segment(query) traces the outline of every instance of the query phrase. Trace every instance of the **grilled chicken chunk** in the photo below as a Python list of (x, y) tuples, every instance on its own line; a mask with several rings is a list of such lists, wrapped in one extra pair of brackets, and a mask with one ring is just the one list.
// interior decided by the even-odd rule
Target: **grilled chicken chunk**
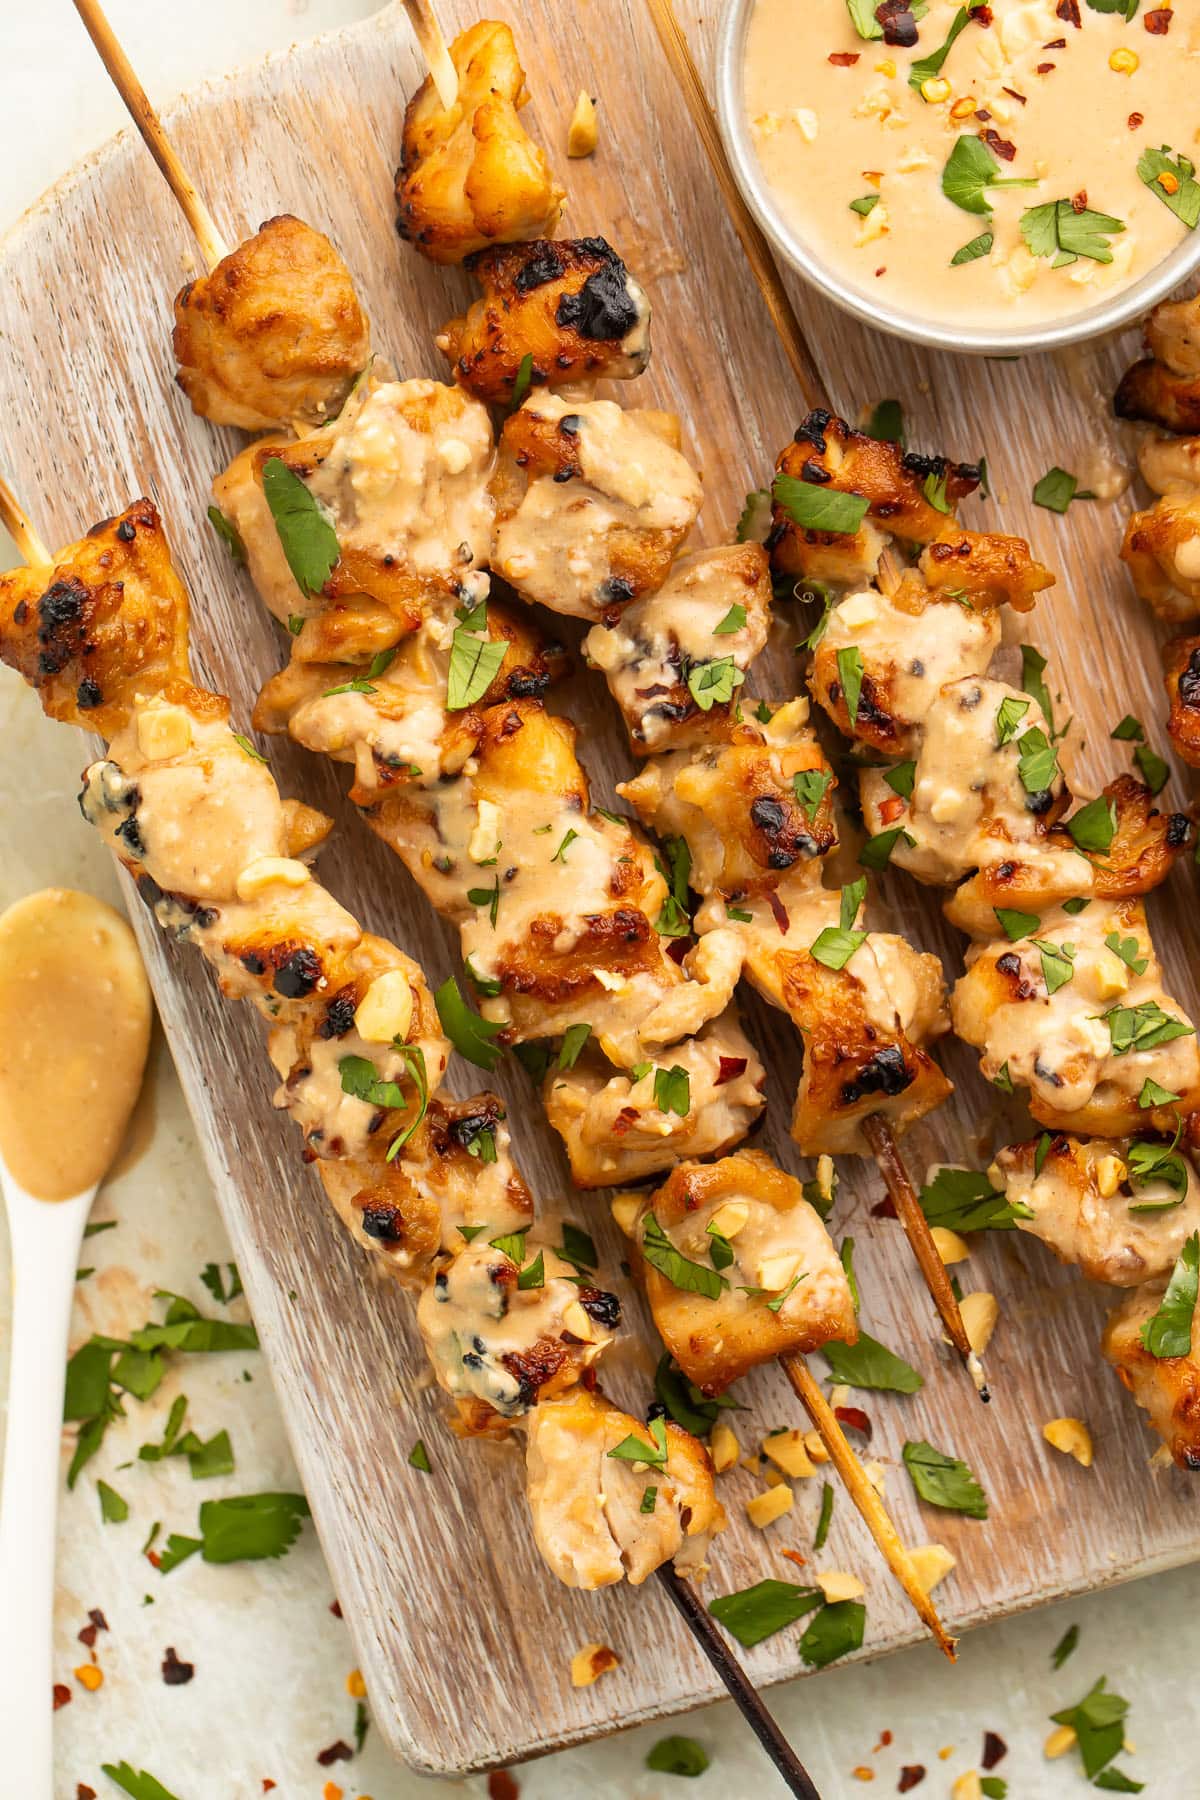
[(487, 405), (503, 408), (511, 406), (519, 384), (525, 390), (635, 377), (644, 372), (650, 357), (650, 307), (644, 291), (603, 237), (508, 244), (476, 253), (467, 264), (484, 291), (463, 317), (451, 319), (436, 342), (452, 363), (454, 379)]
[(1043, 1241), (1061, 1261), (1079, 1267), (1088, 1279), (1122, 1287), (1135, 1287), (1170, 1273), (1186, 1239), (1200, 1227), (1200, 1180), (1187, 1157), (1171, 1148), (1170, 1139), (1079, 1138), (1056, 1132), (1045, 1145), (1043, 1137), (1008, 1146), (999, 1153), (988, 1175), (1018, 1212), (1017, 1228)]
[(603, 674), (624, 719), (634, 751), (642, 756), (723, 736), (738, 708), (747, 670), (766, 645), (771, 619), (772, 590), (767, 556), (759, 544), (745, 543), (691, 553), (676, 560), (661, 588), (627, 605), (614, 625), (595, 624), (584, 641), (584, 654)]
[(1185, 637), (1173, 641), (1164, 648), (1165, 684), (1170, 705), (1168, 731), (1177, 753), (1193, 767), (1200, 767), (1200, 637)]
[(1131, 514), (1126, 527), (1120, 555), (1130, 570), (1135, 590), (1159, 618), (1170, 624), (1189, 622), (1200, 609), (1200, 496), (1171, 492), (1148, 509)]
[[(212, 486), (217, 504), (240, 535), (255, 586), (278, 621), (301, 625), (299, 652), (308, 662), (368, 660), (416, 629), (429, 611), (450, 603), (472, 605), (486, 597), (494, 509), (488, 487), (496, 460), (488, 411), (463, 391), (434, 381), (379, 382), (369, 379), (360, 385), (335, 426), (294, 439), (260, 441), (242, 452)], [(292, 568), (264, 486), (264, 473), (278, 461), (304, 484), (335, 536), (328, 575), (315, 593), (302, 586)]]
[(571, 401), (554, 392), (533, 395), (503, 426), (493, 493), (496, 504), (496, 535), (491, 566), (528, 600), (539, 601), (555, 612), (612, 624), (629, 602), (662, 586), (673, 558), (694, 521), (701, 502), (700, 479), (678, 450), (678, 426), (672, 416), (623, 410), (609, 401)]
[(1142, 1332), (1162, 1304), (1168, 1277), (1161, 1277), (1129, 1294), (1110, 1315), (1102, 1339), (1103, 1353), (1140, 1406), (1180, 1469), (1190, 1472), (1200, 1471), (1200, 1334), (1193, 1318), (1190, 1355), (1160, 1359), (1152, 1355), (1142, 1342)]
[[(671, 1421), (656, 1422), (661, 1440), (648, 1425), (614, 1407), (600, 1392), (578, 1388), (561, 1398), (542, 1403), (531, 1415), (528, 1428), (528, 1495), (537, 1546), (548, 1565), (564, 1584), (589, 1591), (626, 1579), (635, 1586), (668, 1560), (683, 1574), (702, 1577), (711, 1540), (726, 1524), (725, 1512), (716, 1497), (711, 1464), (703, 1446)], [(646, 1445), (646, 1462), (612, 1454), (632, 1438)]]
[(178, 380), (196, 413), (214, 423), (254, 431), (323, 424), (338, 414), (356, 377), (370, 358), (370, 329), (345, 263), (326, 236), (288, 214), (271, 219), (207, 274), (187, 284), (176, 297), (173, 342)]
[[(958, 1034), (981, 1051), (983, 1076), (1027, 1089), (1033, 1118), (1058, 1130), (1111, 1137), (1175, 1128), (1177, 1106), (1184, 1115), (1200, 1106), (1200, 1062), (1195, 1033), (1179, 1004), (1166, 993), (1140, 901), (1095, 901), (1073, 917), (1058, 910), (1042, 918), (1031, 936), (974, 947), (968, 954), (968, 970), (952, 991), (951, 1014)], [(1148, 1079), (1177, 1098), (1168, 1105), (1140, 1104)]]
[(1118, 417), (1149, 422), (1176, 433), (1200, 433), (1200, 372), (1180, 374), (1152, 357), (1136, 362), (1127, 370), (1116, 391), (1114, 409)]
[[(679, 1164), (660, 1188), (646, 1199), (631, 1227), (639, 1274), (658, 1330), (668, 1350), (689, 1379), (709, 1395), (718, 1394), (750, 1370), (786, 1352), (807, 1353), (833, 1338), (852, 1344), (858, 1335), (854, 1306), (842, 1263), (816, 1210), (805, 1200), (802, 1185), (760, 1152), (745, 1149), (714, 1164)], [(688, 1286), (671, 1279), (670, 1267), (676, 1253), (704, 1274), (688, 1274)]]
[(454, 107), (445, 109), (429, 76), (414, 93), (405, 112), (400, 166), (396, 174), (397, 230), (423, 255), (438, 264), (453, 264), (492, 244), (551, 237), (559, 220), (564, 191), (555, 181), (546, 158), (527, 133), (518, 114), (530, 98), (510, 27), (483, 19), (455, 37), (448, 50), (459, 80)]

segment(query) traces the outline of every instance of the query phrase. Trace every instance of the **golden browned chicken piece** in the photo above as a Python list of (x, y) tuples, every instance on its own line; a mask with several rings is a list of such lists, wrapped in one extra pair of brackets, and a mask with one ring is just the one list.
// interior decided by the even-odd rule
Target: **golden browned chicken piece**
[(621, 710), (634, 751), (642, 755), (722, 737), (744, 698), (745, 673), (766, 645), (771, 619), (772, 587), (766, 554), (758, 544), (746, 543), (695, 552), (677, 559), (661, 588), (627, 605), (614, 625), (595, 625), (584, 640), (584, 656), (605, 674), (611, 695)]
[(266, 431), (299, 424), (321, 425), (338, 414), (356, 377), (370, 358), (370, 329), (345, 263), (326, 237), (290, 214), (272, 218), (207, 274), (187, 284), (176, 297), (173, 342), (178, 380), (197, 414), (216, 424)]
[(1162, 433), (1148, 432), (1143, 434), (1137, 453), (1138, 467), (1143, 478), (1153, 491), (1161, 496), (1172, 494), (1194, 494), (1200, 491), (1200, 437), (1178, 437)]
[(145, 499), (94, 528), (87, 537), (56, 560), (52, 578), (43, 567), (22, 566), (0, 575), (0, 647), (4, 660), (35, 689), (47, 716), (111, 737), (129, 718), (139, 690), (151, 694), (172, 681), (188, 682), (188, 604), (155, 508)]
[(1157, 501), (1151, 508), (1131, 514), (1126, 527), (1120, 555), (1130, 569), (1135, 590), (1159, 618), (1172, 625), (1190, 621), (1200, 610), (1200, 495), (1173, 491)]
[(487, 405), (508, 408), (519, 385), (525, 390), (639, 376), (650, 358), (650, 306), (643, 289), (603, 237), (508, 244), (476, 253), (467, 264), (484, 291), (464, 316), (450, 320), (436, 342), (453, 364), (454, 379)]
[(1158, 1433), (1178, 1468), (1190, 1472), (1200, 1471), (1200, 1336), (1193, 1316), (1190, 1354), (1159, 1359), (1147, 1349), (1142, 1336), (1163, 1301), (1168, 1277), (1161, 1278), (1135, 1290), (1111, 1312), (1102, 1339), (1103, 1352), (1138, 1405), (1148, 1413), (1150, 1426)]
[(1113, 1286), (1134, 1287), (1170, 1273), (1186, 1239), (1200, 1227), (1200, 1182), (1188, 1157), (1170, 1147), (1169, 1137), (1083, 1139), (1056, 1132), (1047, 1143), (1041, 1137), (1008, 1146), (997, 1155), (988, 1176), (1018, 1213), (1017, 1228), (1043, 1241), (1062, 1262), (1078, 1266), (1087, 1278)]
[(518, 115), (529, 98), (511, 30), (504, 24), (483, 19), (460, 34), (448, 47), (459, 80), (455, 105), (445, 110), (429, 76), (408, 102), (404, 120), (401, 161), (396, 177), (397, 230), (432, 262), (451, 265), (492, 244), (551, 237), (559, 220), (564, 192), (554, 179), (545, 155), (530, 139)]
[(1123, 377), (1115, 396), (1115, 410), (1119, 417), (1148, 420), (1176, 433), (1200, 433), (1200, 295), (1186, 300), (1160, 303), (1149, 315), (1146, 325), (1147, 358), (1131, 366)]
[[(528, 1494), (537, 1545), (548, 1566), (568, 1586), (590, 1591), (626, 1579), (635, 1586), (664, 1563), (672, 1560), (678, 1573), (698, 1578), (704, 1574), (711, 1539), (726, 1526), (725, 1512), (716, 1497), (711, 1463), (703, 1445), (668, 1419), (648, 1425), (618, 1409), (598, 1391), (579, 1388), (564, 1398), (541, 1403), (531, 1415), (528, 1428)], [(631, 1439), (645, 1445), (646, 1457), (638, 1460)]]
[(778, 1168), (763, 1153), (746, 1149), (713, 1164), (681, 1163), (626, 1223), (635, 1251), (637, 1269), (659, 1334), (679, 1367), (707, 1395), (718, 1394), (750, 1370), (786, 1352), (806, 1353), (833, 1339), (853, 1344), (859, 1336), (853, 1301), (842, 1263), (817, 1212), (804, 1197), (801, 1183)]
[[(774, 570), (781, 575), (813, 580), (854, 583), (874, 579), (883, 550), (892, 536), (925, 545), (939, 538), (949, 525), (953, 506), (980, 484), (979, 468), (904, 451), (899, 445), (871, 438), (823, 409), (810, 412), (777, 460), (772, 495), (772, 527), (767, 542)], [(868, 503), (856, 529), (831, 529), (807, 522), (807, 511), (818, 493), (853, 495)]]
[[(418, 626), (428, 611), (485, 598), (494, 509), (488, 486), (496, 459), (487, 410), (460, 389), (432, 381), (380, 382), (369, 379), (361, 384), (334, 427), (293, 439), (262, 440), (244, 450), (213, 484), (214, 499), (241, 539), (254, 583), (276, 619), (301, 632), (297, 654), (314, 662), (369, 660)], [(324, 522), (326, 549), (315, 572), (306, 558), (301, 579), (289, 559), (289, 515), (297, 506), (316, 503), (318, 528)]]
[(503, 425), (493, 492), (496, 503), (496, 534), (491, 566), (525, 597), (560, 613), (603, 623), (614, 623), (627, 603), (660, 587), (700, 508), (700, 479), (678, 450), (678, 423), (672, 415), (624, 410), (608, 401), (575, 401), (544, 391), (528, 399)]
[[(1200, 1062), (1195, 1031), (1180, 1005), (1166, 992), (1141, 902), (1096, 900), (1076, 915), (1056, 910), (1039, 919), (1030, 934), (974, 947), (950, 1001), (957, 1034), (982, 1052), (981, 1070), (987, 1080), (1028, 1091), (1033, 1118), (1055, 1130), (1107, 1137), (1134, 1136), (1140, 1131), (1174, 1131), (1177, 1118), (1200, 1107)], [(1150, 1103), (1156, 1089), (1173, 1096), (1169, 1103)]]
[(1168, 731), (1176, 751), (1191, 766), (1200, 768), (1200, 636), (1175, 639), (1164, 648), (1165, 683), (1170, 705)]

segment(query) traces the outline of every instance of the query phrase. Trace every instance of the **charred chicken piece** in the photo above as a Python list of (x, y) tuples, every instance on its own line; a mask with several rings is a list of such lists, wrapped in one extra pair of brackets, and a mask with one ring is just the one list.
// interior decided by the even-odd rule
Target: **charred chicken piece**
[(210, 272), (187, 284), (176, 297), (173, 341), (178, 381), (196, 413), (214, 423), (257, 432), (295, 425), (320, 426), (338, 414), (353, 382), (370, 358), (370, 328), (344, 261), (327, 238), (295, 217), (282, 215), (268, 221)]
[[(957, 1034), (982, 1052), (981, 1073), (1028, 1091), (1030, 1111), (1039, 1122), (1060, 1131), (1112, 1138), (1175, 1128), (1177, 1110), (1185, 1115), (1200, 1106), (1200, 1061), (1195, 1032), (1178, 1003), (1166, 991), (1140, 901), (1095, 901), (1074, 916), (1057, 911), (1042, 918), (1031, 936), (977, 947), (968, 952), (968, 970), (954, 988), (950, 1007)], [(1168, 1105), (1141, 1105), (1148, 1078), (1179, 1099)]]
[(459, 80), (455, 106), (445, 110), (429, 76), (412, 96), (405, 113), (400, 166), (396, 174), (397, 230), (423, 255), (438, 264), (453, 264), (492, 244), (551, 237), (558, 222), (565, 191), (555, 182), (545, 155), (531, 140), (518, 115), (529, 98), (511, 29), (502, 23), (483, 20), (463, 31), (448, 47)]
[[(428, 380), (382, 383), (368, 380), (359, 386), (336, 425), (295, 440), (262, 440), (243, 451), (213, 485), (214, 498), (241, 538), (252, 578), (267, 607), (281, 623), (302, 624), (297, 653), (311, 662), (368, 660), (416, 628), (431, 610), (486, 597), (485, 570), (491, 545), (493, 507), (488, 487), (496, 457), (487, 410), (459, 389)], [(318, 593), (305, 591), (292, 570), (264, 488), (264, 468), (276, 459), (302, 481), (334, 531), (337, 555)]]
[(1131, 1292), (1110, 1314), (1102, 1339), (1103, 1353), (1163, 1441), (1177, 1467), (1188, 1472), (1200, 1472), (1200, 1339), (1194, 1319), (1190, 1355), (1159, 1359), (1146, 1348), (1142, 1334), (1162, 1303), (1168, 1278), (1162, 1277)]
[(1087, 1139), (1056, 1132), (1046, 1146), (1042, 1137), (1009, 1146), (1000, 1152), (988, 1174), (1018, 1213), (1017, 1228), (1043, 1241), (1062, 1262), (1079, 1267), (1088, 1279), (1119, 1287), (1135, 1287), (1170, 1273), (1186, 1239), (1200, 1227), (1200, 1182), (1187, 1156), (1171, 1150), (1170, 1138)]
[[(541, 1403), (531, 1415), (528, 1430), (528, 1494), (537, 1545), (548, 1566), (568, 1586), (590, 1591), (626, 1579), (635, 1586), (669, 1560), (681, 1574), (702, 1577), (711, 1540), (726, 1524), (725, 1512), (716, 1497), (712, 1469), (706, 1450), (672, 1421), (656, 1422), (657, 1431), (614, 1406), (598, 1391), (578, 1388), (562, 1397)], [(612, 1453), (631, 1438), (646, 1445), (647, 1463)]]
[(1173, 745), (1180, 756), (1193, 767), (1200, 767), (1200, 637), (1178, 638), (1164, 648), (1165, 683), (1170, 705), (1168, 729)]
[(454, 379), (485, 404), (506, 409), (512, 404), (519, 383), (526, 389), (553, 388), (605, 379), (628, 379), (642, 374), (650, 358), (650, 306), (643, 289), (604, 238), (587, 238), (508, 244), (476, 253), (467, 264), (484, 291), (464, 316), (451, 319), (436, 342), (452, 363)]
[(742, 700), (746, 671), (766, 645), (771, 619), (772, 590), (767, 556), (759, 545), (748, 543), (695, 552), (677, 559), (661, 588), (627, 605), (614, 625), (595, 625), (584, 641), (585, 656), (602, 671), (625, 722), (633, 749), (640, 756), (723, 737)]
[[(841, 1261), (818, 1214), (804, 1197), (801, 1183), (778, 1168), (762, 1152), (744, 1150), (715, 1163), (677, 1165), (663, 1186), (645, 1200), (630, 1228), (640, 1276), (658, 1332), (680, 1369), (707, 1395), (718, 1394), (752, 1369), (786, 1352), (805, 1354), (833, 1338), (852, 1344), (859, 1336), (853, 1302)], [(659, 1270), (664, 1256), (675, 1252), (704, 1271), (707, 1283), (720, 1291), (713, 1295), (675, 1283)]]
[(1200, 494), (1169, 493), (1147, 510), (1136, 512), (1128, 519), (1120, 555), (1130, 570), (1136, 592), (1149, 605), (1157, 617), (1172, 625), (1190, 621), (1200, 609)]
[[(778, 574), (813, 580), (851, 583), (875, 578), (881, 554), (891, 536), (926, 545), (942, 535), (955, 504), (979, 486), (980, 472), (976, 466), (952, 463), (941, 457), (924, 457), (856, 431), (846, 421), (821, 409), (809, 413), (777, 460), (772, 503), (772, 528), (768, 541), (773, 568)], [(837, 492), (856, 495), (869, 503), (861, 524), (855, 532), (820, 530), (799, 524), (788, 504), (787, 483), (795, 481)]]
[(609, 401), (572, 401), (545, 391), (531, 398), (503, 424), (493, 493), (496, 504), (496, 536), (491, 565), (526, 599), (540, 602), (557, 613), (613, 624), (628, 603), (661, 587), (701, 505), (700, 478), (678, 450), (678, 422), (670, 415), (625, 411)]

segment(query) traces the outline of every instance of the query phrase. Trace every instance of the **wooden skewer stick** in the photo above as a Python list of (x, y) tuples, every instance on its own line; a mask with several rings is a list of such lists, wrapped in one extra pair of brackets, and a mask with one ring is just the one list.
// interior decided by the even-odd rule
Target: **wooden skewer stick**
[(788, 1353), (778, 1359), (792, 1387), (811, 1418), (849, 1494), (891, 1570), (946, 1657), (955, 1662), (957, 1640), (947, 1635), (929, 1595), (920, 1583), (909, 1552), (900, 1539), (883, 1504), (868, 1478), (819, 1386), (801, 1355)]
[[(774, 1717), (705, 1610), (690, 1582), (679, 1576), (671, 1564), (663, 1564), (655, 1573), (700, 1649), (720, 1679), (793, 1796), (800, 1800), (821, 1800), (821, 1796)], [(24, 560), (32, 566), (49, 565), (54, 561), (7, 481), (0, 474), (0, 524), (9, 532)], [(848, 1444), (844, 1447), (853, 1463), (854, 1456)], [(830, 1446), (831, 1459), (838, 1462), (834, 1449)]]
[(403, 5), (429, 69), (430, 75), (444, 110), (449, 110), (455, 106), (458, 95), (458, 75), (449, 53), (445, 38), (429, 0), (403, 0)]
[(225, 243), (209, 211), (184, 168), (151, 103), (97, 0), (74, 0), (77, 11), (148, 149), (178, 200), (210, 269), (230, 254)]
[(32, 567), (52, 565), (52, 557), (7, 481), (0, 474), (0, 522), (15, 542), (23, 560)]
[[(822, 382), (772, 251), (740, 192), (727, 157), (717, 121), (670, 0), (646, 0), (664, 54), (675, 77), (772, 320), (808, 408), (821, 404)], [(971, 1349), (959, 1307), (888, 1121), (880, 1114), (864, 1120), (864, 1130), (950, 1340), (963, 1359), (982, 1398), (990, 1399), (978, 1358)]]

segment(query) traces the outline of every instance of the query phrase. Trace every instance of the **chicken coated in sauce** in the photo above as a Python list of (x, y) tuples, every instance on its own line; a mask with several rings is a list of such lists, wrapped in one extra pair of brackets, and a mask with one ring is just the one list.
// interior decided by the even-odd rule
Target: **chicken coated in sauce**
[(1168, 732), (1176, 751), (1190, 766), (1200, 768), (1200, 636), (1175, 639), (1164, 648), (1164, 679), (1169, 702)]
[(650, 307), (644, 291), (603, 237), (508, 244), (476, 253), (466, 264), (484, 291), (464, 315), (450, 320), (438, 337), (438, 346), (451, 362), (455, 380), (485, 404), (503, 409), (512, 405), (519, 383), (525, 391), (636, 377), (644, 371), (650, 358)]
[(178, 381), (196, 413), (213, 423), (254, 431), (323, 424), (338, 415), (353, 382), (370, 360), (370, 328), (344, 261), (326, 236), (288, 214), (271, 219), (206, 274), (187, 284), (176, 297), (173, 339)]
[(1185, 300), (1161, 302), (1149, 315), (1145, 329), (1147, 357), (1129, 367), (1115, 392), (1114, 407), (1118, 417), (1150, 421), (1176, 433), (1200, 433), (1200, 295)]
[(438, 264), (454, 264), (492, 244), (551, 237), (558, 222), (564, 196), (541, 149), (531, 140), (519, 116), (529, 97), (512, 33), (508, 25), (483, 19), (459, 34), (448, 47), (459, 82), (454, 106), (445, 109), (429, 76), (409, 100), (404, 119), (400, 167), (396, 174), (397, 230), (423, 255)]
[(1102, 1337), (1102, 1351), (1163, 1442), (1177, 1467), (1191, 1473), (1200, 1472), (1200, 1337), (1193, 1317), (1191, 1351), (1187, 1356), (1159, 1359), (1150, 1353), (1141, 1336), (1163, 1301), (1168, 1278), (1164, 1276), (1133, 1291), (1111, 1312)]
[[(669, 1419), (657, 1424), (665, 1454), (650, 1426), (615, 1407), (600, 1391), (577, 1388), (565, 1397), (544, 1402), (530, 1416), (527, 1444), (528, 1491), (536, 1541), (546, 1563), (567, 1586), (591, 1591), (625, 1579), (637, 1586), (662, 1564), (672, 1560), (678, 1573), (698, 1578), (704, 1574), (711, 1539), (726, 1526), (725, 1511), (716, 1497), (711, 1461), (702, 1445)], [(612, 1453), (632, 1438), (647, 1445), (647, 1463)]]

